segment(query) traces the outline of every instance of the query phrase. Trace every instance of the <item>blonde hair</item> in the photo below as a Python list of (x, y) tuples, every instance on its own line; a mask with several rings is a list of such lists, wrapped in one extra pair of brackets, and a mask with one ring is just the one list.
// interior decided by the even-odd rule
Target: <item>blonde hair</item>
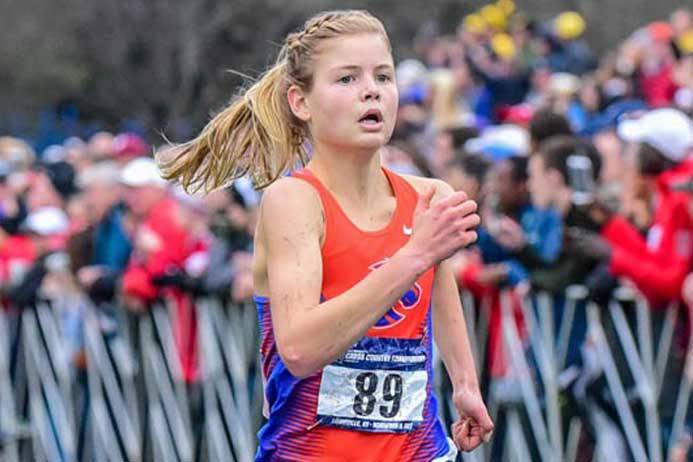
[(293, 114), (287, 101), (287, 92), (291, 84), (309, 92), (313, 84), (314, 58), (322, 41), (347, 34), (380, 33), (390, 46), (383, 24), (368, 12), (359, 10), (342, 10), (321, 13), (307, 20), (302, 29), (287, 36), (274, 65), (262, 75), (260, 79), (233, 100), (207, 124), (196, 138), (175, 147), (173, 157), (156, 156), (165, 179), (179, 181), (187, 191), (210, 191), (226, 185), (235, 179), (248, 174), (258, 189), (265, 188), (300, 162), (304, 165), (307, 159), (307, 142), (310, 135), (308, 126)]

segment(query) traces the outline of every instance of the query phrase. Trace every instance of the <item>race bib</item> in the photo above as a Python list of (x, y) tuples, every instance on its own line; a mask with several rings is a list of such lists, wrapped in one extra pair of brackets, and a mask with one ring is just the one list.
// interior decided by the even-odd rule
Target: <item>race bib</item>
[(317, 416), (319, 424), (360, 431), (374, 432), (401, 433), (410, 432), (423, 421), (423, 412), (427, 396), (427, 388), (428, 376), (426, 368), (427, 357), (425, 348), (420, 340), (365, 337), (345, 353), (343, 357), (323, 369), (317, 409)]

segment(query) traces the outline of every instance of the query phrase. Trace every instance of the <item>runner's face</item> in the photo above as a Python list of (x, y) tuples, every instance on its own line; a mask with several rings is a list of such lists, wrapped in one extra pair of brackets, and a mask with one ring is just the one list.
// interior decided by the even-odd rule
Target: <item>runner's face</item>
[(394, 79), (394, 66), (388, 43), (381, 35), (375, 33), (350, 35), (327, 40), (319, 46), (316, 54), (312, 89), (307, 93), (305, 102), (309, 117), (308, 121), (313, 139), (317, 146), (324, 145), (342, 149), (377, 149), (387, 143), (393, 131), (398, 101), (398, 94)]

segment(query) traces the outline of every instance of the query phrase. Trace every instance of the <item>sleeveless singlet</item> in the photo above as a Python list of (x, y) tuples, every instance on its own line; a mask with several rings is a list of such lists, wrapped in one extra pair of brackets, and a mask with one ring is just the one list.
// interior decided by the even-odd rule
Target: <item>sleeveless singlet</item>
[[(270, 301), (267, 297), (255, 297), (262, 335), (261, 348), (267, 422), (260, 431), (256, 461), (386, 462), (393, 461), (453, 461), (456, 453), (454, 446), (446, 437), (437, 415), (437, 402), (433, 393), (431, 314), (430, 309), (434, 271), (433, 267), (422, 275), (408, 292), (351, 348), (339, 359), (311, 376), (301, 379), (294, 377), (284, 365), (278, 353), (272, 328)], [(325, 216), (325, 234), (322, 248), (323, 276), (321, 298), (326, 301), (348, 290), (399, 250), (409, 240), (418, 194), (405, 179), (383, 168), (396, 198), (397, 205), (389, 224), (380, 230), (371, 232), (358, 229), (349, 219), (331, 194), (312, 172), (304, 168), (292, 175), (311, 184), (319, 193)]]

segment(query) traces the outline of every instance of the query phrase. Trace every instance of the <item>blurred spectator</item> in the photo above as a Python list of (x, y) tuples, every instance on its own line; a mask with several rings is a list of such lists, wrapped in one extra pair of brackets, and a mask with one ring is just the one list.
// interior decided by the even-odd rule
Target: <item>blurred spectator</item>
[(87, 144), (87, 149), (91, 158), (95, 160), (101, 160), (111, 158), (114, 153), (114, 138), (111, 133), (102, 131), (92, 135)]
[(572, 135), (573, 133), (568, 120), (562, 115), (557, 113), (550, 109), (542, 109), (534, 114), (531, 120), (529, 127), (531, 151), (536, 152), (541, 144), (546, 140), (554, 136), (563, 135)]
[[(527, 279), (527, 271), (514, 256), (514, 252), (525, 246), (543, 257), (554, 258), (560, 249), (561, 238), (559, 225), (555, 231), (551, 221), (560, 223), (556, 214), (550, 211), (540, 211), (533, 208), (529, 202), (529, 194), (527, 184), (527, 157), (510, 156), (493, 164), (485, 185), (486, 194), (481, 213), (483, 225), (478, 228), (479, 239), (473, 251), (464, 252), (451, 260), (461, 286), (467, 288), (476, 298), (486, 305), (489, 312), (488, 351), (490, 377), (497, 378), (506, 377), (509, 372), (507, 358), (504, 352), (502, 331), (501, 288), (516, 288)], [(523, 290), (510, 292), (509, 297), (519, 331), (524, 332), (524, 322), (519, 305)]]
[(25, 186), (21, 184), (26, 176), (23, 172), (17, 172), (10, 162), (4, 161), (0, 161), (0, 238), (4, 238), (9, 234), (13, 234), (17, 232), (19, 226), (26, 216), (27, 212), (26, 202), (23, 198), (21, 193)]
[(421, 176), (432, 176), (427, 161), (416, 153), (416, 148), (410, 143), (403, 141), (393, 141), (383, 150), (382, 159), (383, 164), (392, 170), (400, 174), (407, 174)]
[(693, 16), (690, 10), (684, 8), (680, 8), (671, 13), (669, 22), (671, 23), (672, 28), (674, 36), (679, 37), (689, 32), (693, 29)]
[(114, 159), (122, 165), (137, 157), (151, 155), (151, 149), (147, 143), (138, 135), (131, 133), (122, 133), (113, 138), (112, 148)]
[[(513, 259), (513, 255), (522, 255), (525, 260), (538, 261), (548, 265), (555, 261), (561, 249), (562, 241), (562, 229), (560, 216), (550, 208), (538, 208), (531, 204), (528, 183), (528, 158), (513, 156), (497, 163), (492, 170), (489, 180), (490, 197), (487, 206), (483, 209), (484, 231), (488, 228), (488, 236), (480, 237), (480, 245), (482, 252), (487, 254), (483, 261), (505, 261), (508, 268), (507, 282), (514, 286), (526, 279), (526, 270), (519, 262)], [(485, 244), (488, 248), (486, 253), (483, 249)]]
[(71, 255), (72, 267), (80, 284), (96, 303), (113, 301), (116, 289), (116, 284), (126, 267), (132, 250), (127, 221), (127, 211), (121, 199), (122, 193), (119, 183), (120, 171), (115, 162), (105, 161), (95, 164), (85, 169), (78, 177), (85, 206), (89, 213), (88, 221), (84, 229), (73, 234), (68, 247)]
[(456, 190), (464, 191), (470, 199), (482, 203), (483, 199), (482, 194), (482, 188), (485, 182), (486, 175), (492, 163), (484, 156), (480, 154), (460, 154), (447, 164), (443, 178), (447, 182)]
[(47, 274), (52, 271), (61, 273), (69, 267), (69, 262), (65, 253), (56, 253), (64, 247), (65, 236), (69, 229), (69, 222), (65, 213), (57, 207), (43, 207), (29, 214), (21, 227), (22, 233), (28, 237), (30, 245), (25, 255), (27, 263), (31, 259), (31, 265), (18, 277), (16, 275), (5, 290), (5, 295), (12, 305), (20, 309), (33, 307), (41, 295), (40, 289)]
[(51, 163), (41, 164), (35, 168), (31, 177), (30, 184), (26, 197), (27, 202), (27, 206), (30, 211), (40, 207), (53, 206), (65, 209), (69, 198), (78, 191), (75, 182), (75, 170), (71, 164), (63, 160)]
[(20, 224), (24, 221), (28, 212), (26, 197), (26, 193), (29, 188), (32, 175), (28, 171), (35, 159), (35, 153), (27, 143), (18, 139), (9, 137), (0, 137), (0, 238), (8, 234), (16, 233)]
[[(533, 255), (526, 252), (517, 253), (518, 258), (531, 272), (530, 276), (533, 286), (561, 295), (567, 286), (582, 282), (584, 278), (594, 266), (595, 260), (587, 256), (572, 245), (572, 237), (567, 233), (568, 229), (574, 227), (581, 230), (595, 230), (600, 228), (583, 208), (580, 193), (576, 188), (582, 184), (597, 184), (601, 167), (601, 160), (593, 147), (573, 137), (564, 135), (550, 138), (541, 144), (536, 154), (530, 157), (528, 166), (529, 178), (528, 184), (534, 206), (540, 210), (553, 209), (562, 217), (564, 232), (559, 254), (554, 261), (549, 262), (545, 259), (538, 259)], [(581, 178), (576, 181), (574, 169), (570, 164), (573, 159), (580, 162)]]
[(208, 249), (204, 271), (199, 273), (201, 289), (207, 294), (211, 294), (226, 300), (231, 294), (231, 288), (237, 272), (236, 267), (233, 263), (233, 256), (236, 252), (247, 251), (251, 238), (246, 234), (244, 213), (235, 209), (235, 205), (227, 189), (211, 192), (203, 201), (208, 214)]
[(61, 333), (65, 341), (63, 353), (75, 367), (84, 368), (83, 335), (82, 319), (86, 307), (82, 296), (70, 270), (70, 258), (65, 250), (70, 228), (69, 219), (63, 211), (56, 207), (41, 207), (28, 215), (20, 230), (29, 240), (30, 247), (26, 247), (24, 257), (30, 265), (21, 276), (7, 286), (4, 295), (13, 307), (21, 310), (34, 308), (40, 302), (47, 303), (53, 311), (60, 324)]
[(549, 85), (552, 72), (548, 64), (545, 60), (534, 60), (528, 68), (528, 72), (530, 73), (530, 88), (525, 97), (524, 102), (535, 108), (542, 108), (549, 104)]
[(464, 146), (466, 151), (473, 153), (480, 153), (486, 156), (493, 161), (498, 161), (513, 156), (524, 156), (528, 154), (529, 150), (529, 136), (526, 130), (520, 126), (509, 124), (504, 124), (486, 127), (479, 136), (468, 140)]
[[(178, 205), (168, 192), (166, 182), (160, 176), (154, 160), (142, 157), (130, 161), (122, 170), (120, 177), (121, 184), (126, 188), (125, 201), (135, 220), (132, 239), (134, 251), (123, 282), (125, 294), (132, 297), (130, 301), (136, 306), (142, 307), (141, 302), (150, 302), (154, 300), (158, 292), (152, 281), (152, 277), (164, 274), (170, 265), (181, 269), (189, 249), (186, 249), (187, 235), (177, 216)], [(165, 245), (169, 242), (174, 242), (178, 245)]]
[(573, 11), (568, 11), (560, 14), (553, 20), (552, 29), (553, 49), (548, 58), (549, 64), (554, 72), (564, 72), (575, 75), (581, 75), (594, 69), (597, 63), (596, 59), (590, 48), (582, 37), (586, 27), (585, 19), (578, 13)]
[(665, 22), (653, 22), (646, 27), (647, 37), (641, 41), (642, 53), (639, 69), (639, 84), (645, 100), (651, 107), (660, 107), (669, 105), (673, 100), (676, 90), (676, 86), (673, 80), (673, 72), (675, 59), (671, 45), (671, 40), (673, 36), (673, 30), (670, 24)]
[(693, 27), (689, 25), (689, 29), (685, 32), (682, 32), (675, 41), (674, 48), (675, 52), (678, 56), (678, 60), (672, 72), (672, 79), (677, 88), (676, 92), (673, 99), (676, 106), (689, 115), (693, 114)]
[(211, 194), (219, 196), (215, 206), (211, 208), (210, 227), (213, 237), (209, 250), (210, 259), (209, 268), (204, 279), (206, 291), (226, 298), (227, 294), (236, 302), (243, 302), (251, 299), (252, 293), (252, 269), (250, 265), (252, 258), (252, 237), (251, 230), (254, 230), (254, 219), (245, 199), (238, 191), (235, 184), (230, 187)]
[(28, 143), (17, 138), (4, 136), (0, 138), (0, 160), (9, 163), (10, 167), (15, 170), (24, 170), (28, 168), (32, 165), (36, 158), (35, 152)]
[(471, 50), (468, 56), (470, 67), (474, 75), (483, 82), (483, 89), (476, 106), (475, 111), (477, 115), (488, 120), (497, 120), (499, 110), (506, 106), (511, 106), (523, 102), (530, 87), (529, 74), (521, 68), (520, 63), (517, 59), (515, 45), (507, 35), (496, 35), (487, 48), (483, 47), (476, 47)]
[(429, 82), (430, 120), (426, 129), (426, 137), (431, 137), (430, 148), (425, 151), (432, 173), (436, 176), (440, 176), (445, 165), (453, 157), (455, 148), (453, 136), (451, 130), (456, 128), (475, 125), (475, 116), (463, 105), (463, 100), (459, 97), (458, 88), (454, 73), (450, 70), (437, 69), (431, 73)]
[(65, 150), (65, 160), (69, 162), (74, 168), (77, 174), (81, 172), (85, 168), (90, 165), (93, 160), (90, 155), (87, 144), (81, 139), (77, 137), (71, 137), (62, 142)]
[(192, 299), (182, 288), (170, 283), (165, 276), (180, 274), (185, 271), (186, 261), (197, 248), (197, 244), (181, 221), (180, 206), (170, 194), (153, 158), (138, 157), (126, 164), (121, 172), (120, 181), (126, 187), (125, 200), (135, 219), (132, 241), (133, 251), (128, 265), (123, 276), (122, 288), (126, 305), (129, 309), (141, 312), (157, 299), (171, 299), (173, 307), (174, 334), (184, 380), (189, 383), (195, 382), (198, 376), (197, 361), (197, 324)]
[(649, 300), (653, 307), (660, 307), (667, 301), (679, 296), (684, 277), (691, 265), (693, 252), (693, 223), (688, 212), (688, 196), (672, 190), (672, 184), (693, 175), (693, 164), (689, 155), (693, 145), (693, 124), (687, 116), (673, 109), (661, 109), (649, 112), (638, 119), (626, 120), (619, 125), (619, 134), (625, 141), (637, 144), (635, 153), (638, 173), (644, 178), (641, 202), (647, 205), (651, 220), (646, 238), (630, 223), (622, 217), (614, 217), (605, 222), (603, 233), (609, 244), (595, 236), (584, 236), (579, 247), (588, 255), (608, 261), (611, 272), (617, 276), (624, 276), (632, 280)]

